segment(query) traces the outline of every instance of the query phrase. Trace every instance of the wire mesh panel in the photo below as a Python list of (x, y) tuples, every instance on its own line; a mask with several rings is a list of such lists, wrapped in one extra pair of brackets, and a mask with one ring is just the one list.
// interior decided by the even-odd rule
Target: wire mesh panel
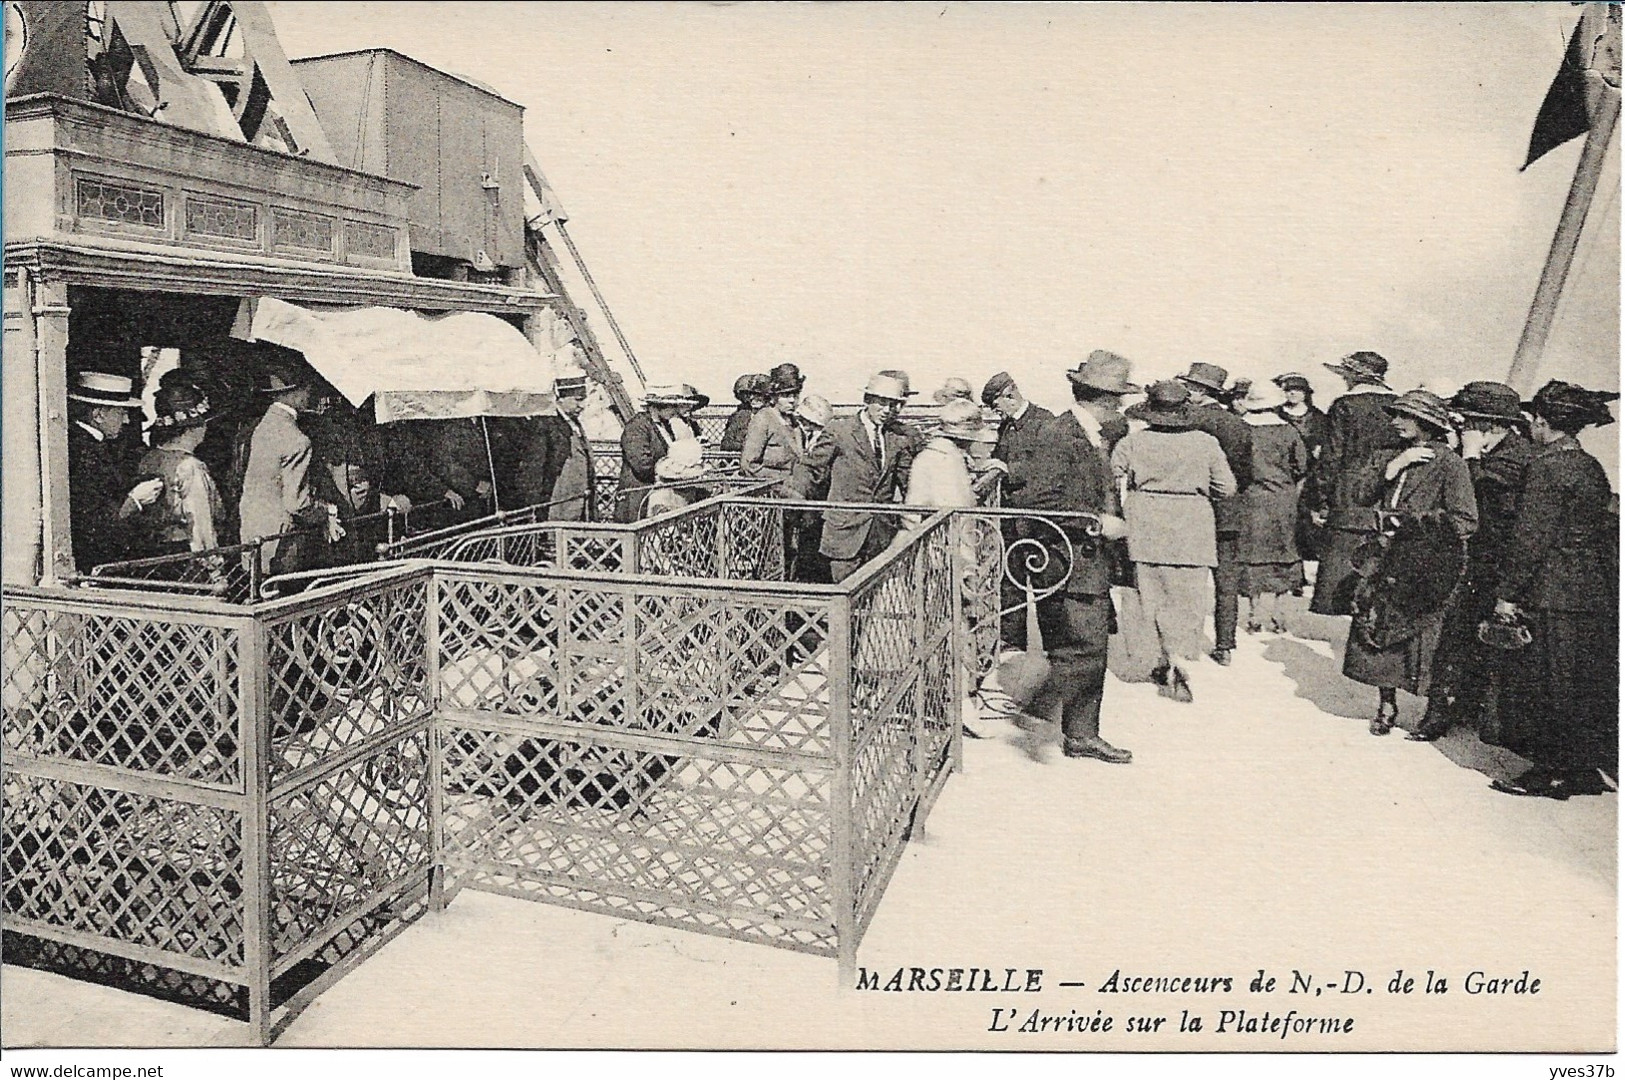
[(82, 585), (127, 589), (146, 590), (212, 597), (233, 603), (249, 603), (256, 595), (260, 564), (259, 552), (264, 542), (257, 541), (208, 550), (101, 564), (91, 569), (89, 575), (78, 579)]
[(528, 575), (479, 567), (436, 574), (446, 793), (443, 846), (450, 881), (827, 953), (834, 950), (833, 908), (828, 877), (832, 838), (828, 658), (828, 596), (758, 594), (736, 587)]

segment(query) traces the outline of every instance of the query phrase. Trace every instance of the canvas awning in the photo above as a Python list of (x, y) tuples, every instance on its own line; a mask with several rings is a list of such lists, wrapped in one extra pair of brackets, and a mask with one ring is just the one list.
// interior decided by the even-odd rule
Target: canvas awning
[(232, 335), (251, 341), (265, 341), (296, 350), (351, 403), (358, 406), (373, 395), (377, 422), (483, 416), (524, 416), (552, 411), (556, 358), (540, 351), (513, 325), (491, 314), (467, 311), (434, 316), (391, 307), (320, 307), (295, 304), (271, 298), (247, 299)]

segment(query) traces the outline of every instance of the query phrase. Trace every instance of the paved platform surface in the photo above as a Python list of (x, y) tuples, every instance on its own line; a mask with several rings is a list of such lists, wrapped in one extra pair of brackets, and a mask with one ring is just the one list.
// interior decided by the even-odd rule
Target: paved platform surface
[[(965, 770), (950, 780), (921, 838), (906, 851), (860, 953), (860, 964), (887, 977), (898, 968), (1042, 968), (1041, 993), (852, 992), (837, 987), (834, 961), (523, 901), (463, 892), (442, 915), (425, 917), (323, 996), (290, 1027), (280, 1046), (677, 1047), (1286, 1050), (1609, 1050), (1614, 1048), (1617, 796), (1522, 800), (1490, 791), (1489, 778), (1518, 772), (1519, 761), (1461, 731), (1433, 746), (1366, 734), (1376, 695), (1337, 674), (1343, 621), (1310, 616), (1298, 609), (1285, 636), (1246, 637), (1231, 668), (1204, 662), (1193, 672), (1194, 705), (1170, 703), (1145, 684), (1109, 680), (1104, 735), (1136, 754), (1130, 767), (1062, 758), (1051, 731), (1032, 734), (996, 717), (977, 722), (989, 738), (966, 741)], [(235, 1045), (243, 1026), (175, 1005), (7, 966), (2, 983), (6, 1046)], [(1273, 1034), (1214, 1030), (1224, 1011), (1354, 1020), (1350, 1032)], [(1099, 988), (1118, 969), (1124, 977), (1231, 977), (1231, 993), (1105, 993)], [(1034, 1009), (1045, 1015), (1113, 1017), (1111, 1031), (1019, 1031)], [(1537, 994), (1468, 994), (1469, 973), (1514, 977), (1527, 970), (1542, 982)], [(1280, 981), (1272, 995), (1246, 991), (1259, 968)], [(1286, 994), (1294, 970), (1312, 979), (1320, 994)], [(1410, 995), (1386, 992), (1397, 968), (1417, 980)], [(1348, 970), (1360, 972), (1370, 993), (1341, 994)], [(1427, 970), (1447, 981), (1448, 993), (1424, 993)], [(1152, 1032), (1129, 1032), (1131, 1017), (1161, 1018)], [(1183, 1013), (1204, 1020), (1202, 1032), (1178, 1031)], [(1413, 723), (1420, 703), (1406, 700), (1401, 723)]]

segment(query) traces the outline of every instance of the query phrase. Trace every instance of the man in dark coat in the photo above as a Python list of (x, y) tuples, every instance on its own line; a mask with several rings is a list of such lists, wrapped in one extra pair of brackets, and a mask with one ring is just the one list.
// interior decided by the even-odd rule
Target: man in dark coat
[(1386, 407), (1397, 399), (1385, 381), (1389, 365), (1384, 356), (1361, 350), (1325, 366), (1341, 375), (1349, 389), (1332, 403), (1328, 412), (1326, 441), (1311, 474), (1315, 523), (1324, 526), (1319, 567), (1309, 610), (1317, 614), (1350, 615), (1356, 578), (1352, 557), (1361, 544), (1380, 532), (1375, 504), (1360, 502), (1360, 494), (1381, 490), (1380, 477), (1389, 459), (1405, 445), (1393, 426)]
[(1226, 369), (1212, 364), (1194, 362), (1186, 375), (1176, 377), (1191, 391), (1190, 428), (1210, 434), (1218, 441), (1236, 482), (1234, 494), (1214, 501), (1217, 564), (1213, 570), (1215, 643), (1211, 656), (1218, 664), (1229, 665), (1235, 647), (1242, 573), (1241, 536), (1246, 517), (1245, 493), (1252, 480), (1253, 457), (1251, 428), (1224, 404)]
[[(1003, 418), (998, 426), (998, 438), (991, 455), (1007, 465), (1003, 482), (1003, 506), (1020, 509), (1029, 505), (1027, 490), (1036, 459), (1043, 449), (1042, 429), (1056, 414), (1027, 400), (1011, 376), (1002, 370), (988, 380), (981, 393), (982, 404), (1000, 413)], [(1026, 648), (1026, 619), (1019, 607), (1021, 595), (1009, 576), (1001, 573), (1001, 607), (1008, 610), (1002, 621), (1001, 637), (1006, 646)], [(1003, 532), (1006, 549), (1024, 535), (1020, 518), (1004, 523)]]
[(1128, 361), (1101, 349), (1067, 375), (1073, 387), (1074, 405), (1046, 424), (1039, 434), (1042, 444), (1025, 489), (1032, 510), (1084, 511), (1101, 517), (1102, 534), (1092, 538), (1076, 520), (1060, 523), (1072, 544), (1070, 567), (1064, 546), (1051, 543), (1051, 562), (1066, 567), (1067, 578), (1061, 590), (1039, 602), (1037, 622), (1052, 664), (1051, 676), (1032, 706), (1035, 713), (1060, 703), (1064, 753), (1070, 757), (1088, 757), (1115, 764), (1132, 762), (1132, 753), (1102, 739), (1099, 731), (1110, 635), (1117, 629), (1111, 598), (1112, 573), (1107, 544), (1127, 536), (1109, 466), (1107, 429), (1127, 426), (1120, 413), (1121, 396), (1139, 389), (1126, 381)]
[[(823, 436), (805, 455), (785, 486), (793, 498), (806, 499), (815, 488), (827, 484), (829, 502), (891, 503), (906, 489), (916, 444), (912, 435), (896, 420), (910, 391), (906, 379), (878, 372), (865, 387), (863, 408), (855, 415), (830, 421)], [(830, 560), (832, 578), (837, 584), (887, 548), (899, 530), (899, 516), (833, 507), (825, 510), (819, 551)]]
[(635, 522), (641, 517), (651, 487), (657, 483), (656, 467), (675, 441), (688, 436), (688, 428), (678, 420), (687, 412), (701, 407), (710, 400), (687, 384), (648, 387), (645, 397), (646, 410), (634, 416), (626, 423), (621, 436), (622, 467), (620, 476), (615, 520), (625, 523)]
[(1491, 381), (1468, 382), (1451, 400), (1451, 409), (1463, 419), (1462, 454), (1468, 466), (1478, 509), (1478, 529), (1468, 540), (1466, 571), (1459, 590), (1447, 612), (1436, 654), (1427, 710), (1419, 727), (1408, 737), (1416, 741), (1432, 741), (1444, 735), (1457, 720), (1481, 726), (1480, 733), (1493, 736), (1494, 718), (1486, 714), (1498, 696), (1493, 691), (1504, 656), (1477, 640), (1478, 625), (1493, 614), (1496, 588), (1524, 485), (1524, 472), (1537, 450), (1523, 432), (1527, 422), (1521, 411), (1521, 397), (1509, 386)]
[(556, 413), (533, 418), (532, 439), (520, 459), (516, 472), (515, 487), (520, 501), (514, 505), (548, 505), (547, 518), (554, 520), (597, 520), (595, 477), (590, 444), (579, 418), (586, 402), (586, 376), (561, 376), (555, 380)]
[(1614, 423), (1607, 403), (1620, 395), (1596, 392), (1555, 380), (1541, 389), (1524, 409), (1531, 414), (1530, 433), (1538, 451), (1525, 468), (1525, 484), (1500, 570), (1495, 611), (1498, 618), (1524, 620), (1532, 635), (1528, 646), (1506, 655), (1498, 741), (1532, 761), (1534, 767), (1513, 780), (1493, 782), (1492, 787), (1505, 793), (1565, 799), (1572, 795), (1601, 793), (1607, 786), (1602, 773), (1617, 783), (1618, 707), (1617, 515), (1610, 512), (1611, 492), (1603, 466), (1581, 448), (1575, 436), (1586, 426)]
[(97, 372), (80, 372), (68, 396), (72, 419), (68, 434), (70, 526), (75, 566), (83, 573), (100, 564), (128, 559), (142, 554), (134, 540), (137, 515), (160, 498), (165, 484), (156, 477), (135, 483), (135, 459), (123, 435), (131, 411), (143, 408), (130, 378)]

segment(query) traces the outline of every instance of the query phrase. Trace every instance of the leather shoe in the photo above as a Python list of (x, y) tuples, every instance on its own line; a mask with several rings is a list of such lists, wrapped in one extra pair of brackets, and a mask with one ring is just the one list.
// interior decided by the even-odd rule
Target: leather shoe
[(1493, 780), (1490, 786), (1493, 790), (1511, 795), (1545, 797), (1561, 801), (1570, 798), (1570, 792), (1566, 781), (1560, 776), (1542, 773), (1533, 770), (1511, 780)]
[(1169, 681), (1167, 696), (1179, 703), (1192, 703), (1194, 698), (1185, 673), (1175, 668)]
[(1126, 764), (1132, 762), (1132, 755), (1130, 751), (1115, 747), (1100, 738), (1089, 740), (1066, 740), (1063, 746), (1063, 755), (1074, 758), (1087, 757), (1115, 764)]
[(1215, 648), (1209, 655), (1213, 661), (1221, 666), (1230, 666), (1232, 659), (1232, 649), (1228, 648)]

